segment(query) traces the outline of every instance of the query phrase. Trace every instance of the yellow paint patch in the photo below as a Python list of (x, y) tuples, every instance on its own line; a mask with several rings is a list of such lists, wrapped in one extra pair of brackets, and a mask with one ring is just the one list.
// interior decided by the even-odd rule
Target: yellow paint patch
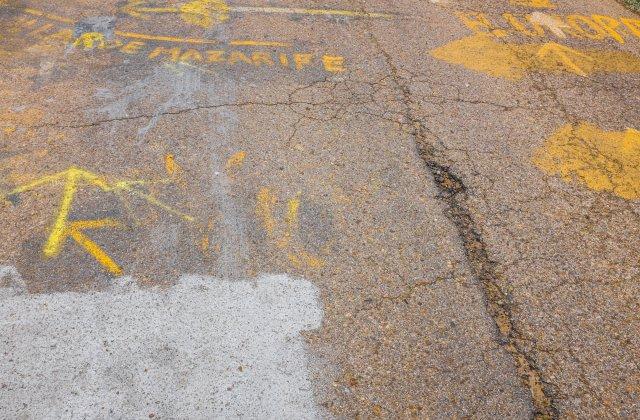
[(300, 193), (294, 198), (287, 201), (287, 212), (285, 218), (286, 229), (282, 237), (278, 240), (277, 244), (280, 248), (284, 249), (288, 247), (291, 241), (292, 236), (297, 232), (298, 228), (298, 213), (300, 205), (300, 199), (299, 197)]
[(210, 245), (210, 241), (208, 235), (203, 235), (205, 236), (202, 236), (200, 241), (199, 246), (200, 251), (204, 253), (204, 252), (208, 251)]
[(227, 161), (226, 165), (226, 169), (230, 169), (234, 167), (237, 167), (242, 165), (246, 157), (246, 152), (244, 151), (239, 151), (232, 155)]
[(85, 229), (93, 229), (109, 227), (114, 228), (124, 227), (121, 223), (115, 220), (109, 219), (104, 219), (100, 220), (88, 220), (72, 222), (67, 229), (65, 234), (71, 237), (91, 255), (104, 267), (113, 275), (122, 275), (124, 270), (97, 244), (81, 231)]
[(289, 259), (295, 267), (300, 268), (306, 265), (312, 268), (317, 269), (321, 268), (325, 265), (324, 261), (310, 254), (305, 251), (300, 251), (297, 253), (289, 253), (288, 256)]
[(550, 0), (510, 0), (510, 5), (522, 6), (534, 8), (556, 8), (556, 5)]
[(456, 12), (462, 23), (474, 32), (489, 33), (499, 38), (514, 36), (535, 38), (548, 37), (555, 40), (571, 38), (584, 41), (604, 43), (608, 44), (611, 39), (622, 44), (631, 39), (640, 37), (640, 19), (593, 14), (591, 16), (578, 14), (562, 15), (544, 13), (539, 11), (529, 14), (502, 13), (502, 20), (488, 13), (473, 11)]
[(369, 18), (390, 18), (394, 16), (386, 13), (360, 11), (356, 10), (299, 8), (262, 6), (229, 6), (225, 0), (195, 0), (179, 5), (156, 6), (144, 0), (131, 0), (120, 8), (121, 12), (137, 18), (147, 19), (153, 14), (179, 13), (183, 21), (200, 27), (209, 28), (217, 24), (226, 22), (229, 18), (230, 13), (249, 13), (295, 15), (324, 16), (339, 16)]
[[(212, 65), (247, 66), (259, 68), (279, 68), (298, 71), (315, 67), (330, 73), (339, 73), (348, 70), (344, 56), (329, 54), (312, 54), (300, 52), (284, 53), (277, 53), (271, 49), (253, 52), (250, 56), (245, 52), (227, 48), (218, 50), (190, 49), (185, 50), (181, 47), (158, 46), (146, 41), (203, 46), (222, 43), (215, 39), (193, 38), (115, 30), (116, 38), (108, 39), (101, 32), (87, 32), (74, 39), (70, 29), (65, 29), (48, 36), (43, 33), (52, 29), (51, 24), (47, 24), (28, 34), (38, 40), (31, 48), (55, 48), (70, 43), (79, 50), (116, 50), (127, 55), (143, 54), (149, 59), (158, 59), (169, 60), (207, 72), (208, 70), (193, 64)], [(178, 13), (182, 10), (190, 11), (184, 16), (200, 16), (198, 10), (209, 7), (207, 1), (199, 0), (189, 3), (164, 7), (148, 7), (146, 1), (132, 1), (120, 10), (124, 13), (145, 19), (149, 13)], [(249, 39), (234, 39), (227, 42), (229, 46), (272, 47), (288, 48), (293, 46), (289, 42)], [(372, 13), (317, 9), (281, 9), (293, 14), (306, 10), (310, 14), (331, 14), (366, 17), (382, 17), (387, 15)], [(20, 9), (24, 13), (31, 14), (63, 23), (74, 22), (33, 9)], [(280, 9), (265, 8), (265, 13), (280, 12)], [(241, 8), (230, 7), (230, 12), (239, 12)], [(0, 57), (4, 53), (0, 49)], [(131, 41), (124, 38), (136, 40)]]
[(361, 11), (338, 9), (322, 9), (300, 8), (281, 7), (259, 6), (236, 6), (231, 7), (231, 11), (245, 13), (283, 14), (288, 15), (300, 15), (323, 16), (341, 16), (352, 17), (389, 19), (394, 17), (393, 15), (386, 13)]
[(13, 134), (20, 127), (28, 129), (33, 126), (41, 124), (44, 114), (42, 110), (38, 108), (27, 108), (20, 111), (14, 111), (10, 109), (6, 109), (0, 110), (0, 126), (5, 134)]
[(196, 25), (201, 27), (208, 28), (216, 24), (224, 22), (229, 19), (229, 7), (223, 0), (196, 0), (191, 2), (186, 3), (179, 8), (181, 17), (185, 22)]
[(593, 190), (608, 192), (625, 199), (632, 200), (640, 199), (640, 131), (629, 129), (623, 132), (608, 132), (586, 122), (576, 125), (567, 124), (550, 137), (534, 156), (533, 161), (539, 168), (548, 174), (561, 176), (564, 181), (582, 184)]
[(86, 32), (81, 35), (74, 41), (73, 46), (76, 48), (86, 49), (101, 48), (105, 48), (107, 43), (105, 37), (102, 33), (96, 32)]
[(585, 76), (596, 73), (640, 73), (640, 58), (629, 53), (616, 51), (588, 50), (579, 50), (551, 42), (540, 44), (515, 44), (499, 42), (489, 34), (478, 33), (472, 36), (457, 40), (431, 51), (431, 55), (436, 58), (452, 64), (462, 65), (466, 68), (488, 74), (492, 76), (515, 80), (521, 79), (530, 71), (562, 72)]
[(165, 155), (165, 168), (167, 172), (170, 176), (174, 176), (175, 175), (179, 172), (181, 168), (180, 167), (177, 163), (173, 154), (169, 154)]

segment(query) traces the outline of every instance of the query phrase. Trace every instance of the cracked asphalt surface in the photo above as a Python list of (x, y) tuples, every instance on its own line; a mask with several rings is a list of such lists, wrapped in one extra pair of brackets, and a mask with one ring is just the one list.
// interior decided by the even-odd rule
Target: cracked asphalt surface
[[(614, 0), (379, 1), (227, 2), (28, 1), (0, 0), (0, 307), (2, 315), (0, 417), (249, 418), (452, 418), (635, 418), (640, 416), (640, 64), (640, 17)], [(115, 307), (150, 319), (115, 317)], [(31, 342), (38, 351), (23, 359), (16, 354)], [(93, 353), (80, 357), (77, 342), (87, 343)], [(56, 401), (56, 410), (40, 407), (38, 401)], [(50, 387), (57, 362), (63, 375)], [(70, 357), (59, 349), (72, 342)], [(134, 282), (132, 289), (113, 289)]]

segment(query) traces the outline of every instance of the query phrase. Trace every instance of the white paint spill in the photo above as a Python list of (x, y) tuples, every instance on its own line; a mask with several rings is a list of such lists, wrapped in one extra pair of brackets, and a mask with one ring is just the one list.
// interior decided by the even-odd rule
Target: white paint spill
[[(0, 328), (0, 418), (149, 418), (150, 413), (159, 418), (319, 418), (308, 376), (308, 363), (300, 331), (319, 328), (323, 317), (317, 290), (311, 282), (282, 275), (269, 275), (250, 281), (225, 281), (204, 277), (183, 277), (178, 284), (166, 290), (140, 289), (128, 278), (117, 279), (123, 283), (107, 291), (86, 294), (72, 293), (27, 295), (21, 284), (0, 289)], [(4, 274), (15, 270), (0, 271), (0, 281)]]
[(530, 20), (532, 23), (536, 23), (540, 25), (548, 28), (553, 34), (559, 38), (567, 38), (567, 36), (563, 30), (564, 29), (570, 29), (569, 25), (558, 18), (552, 16), (548, 14), (541, 12), (535, 12), (531, 14)]

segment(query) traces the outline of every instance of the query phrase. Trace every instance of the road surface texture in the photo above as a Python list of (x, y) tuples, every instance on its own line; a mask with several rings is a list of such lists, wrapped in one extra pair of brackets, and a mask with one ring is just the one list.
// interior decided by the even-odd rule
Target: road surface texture
[(392, 1), (122, 0), (2, 0), (0, 10), (0, 418), (638, 418), (640, 410), (640, 16), (614, 0), (402, 0)]

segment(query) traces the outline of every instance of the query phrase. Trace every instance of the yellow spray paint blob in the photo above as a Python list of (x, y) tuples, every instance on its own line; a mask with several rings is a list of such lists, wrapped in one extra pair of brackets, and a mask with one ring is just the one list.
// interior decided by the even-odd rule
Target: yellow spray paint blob
[(180, 170), (180, 166), (177, 163), (173, 154), (169, 154), (165, 155), (165, 168), (167, 172), (169, 175), (173, 176)]
[(105, 48), (106, 42), (105, 36), (101, 33), (97, 32), (87, 32), (82, 34), (74, 41), (73, 46), (76, 48), (88, 49), (99, 48)]
[(535, 8), (556, 8), (556, 5), (550, 0), (510, 0), (511, 5), (528, 7)]
[(206, 28), (214, 26), (215, 24), (224, 22), (228, 20), (230, 8), (223, 0), (196, 0), (184, 4), (179, 7), (181, 18), (188, 23)]
[(240, 151), (235, 153), (227, 160), (226, 166), (226, 170), (237, 166), (241, 166), (243, 163), (246, 157), (246, 152), (244, 151)]
[(630, 200), (640, 199), (640, 130), (628, 129), (623, 132), (609, 132), (587, 123), (582, 123), (577, 125), (565, 125), (546, 141), (544, 145), (536, 152), (533, 161), (540, 169), (551, 175), (559, 175), (567, 182), (575, 182), (585, 185), (592, 190), (612, 193), (619, 197)]
[(486, 33), (478, 33), (472, 36), (457, 40), (431, 51), (431, 55), (436, 58), (452, 64), (461, 65), (468, 69), (478, 71), (492, 76), (514, 80), (522, 79), (530, 71), (559, 72), (572, 73), (584, 77), (596, 73), (640, 73), (640, 58), (629, 53), (617, 51), (585, 50), (580, 50), (552, 42), (540, 44), (523, 44), (503, 43)]

